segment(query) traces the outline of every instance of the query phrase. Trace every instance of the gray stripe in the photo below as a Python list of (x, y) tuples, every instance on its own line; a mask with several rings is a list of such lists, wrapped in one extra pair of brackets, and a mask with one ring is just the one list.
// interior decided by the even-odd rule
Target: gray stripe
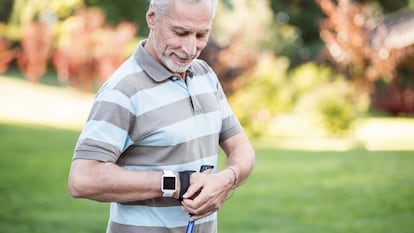
[(120, 151), (110, 144), (90, 139), (85, 139), (83, 140), (78, 142), (76, 148), (73, 158), (74, 159), (85, 159), (96, 160), (106, 162), (116, 162), (120, 153)]
[[(188, 98), (166, 105), (138, 116), (136, 119), (136, 125), (132, 131), (130, 135), (132, 140), (135, 141), (149, 135), (153, 132), (159, 129), (175, 123), (192, 117), (192, 113), (190, 101)], [(177, 111), (178, 108), (181, 111)]]
[(144, 72), (140, 72), (138, 73), (130, 74), (124, 78), (116, 85), (114, 89), (120, 91), (129, 97), (130, 97), (134, 95), (138, 92), (143, 90), (152, 88), (160, 84), (155, 82)]
[(236, 115), (231, 115), (223, 120), (223, 122), (222, 129), (220, 135), (220, 143), (224, 142), (224, 141), (238, 133), (243, 131), (243, 129), (239, 122), (235, 116)]
[(204, 60), (196, 59), (191, 64), (191, 71), (196, 75), (203, 75), (209, 73), (210, 71), (208, 67), (209, 67), (208, 65)]
[(203, 137), (174, 146), (157, 147), (151, 146), (140, 146), (132, 145), (121, 155), (117, 163), (122, 166), (130, 165), (133, 166), (143, 166), (148, 165), (152, 166), (165, 165), (171, 165), (182, 164), (214, 155), (218, 153), (218, 134)]
[[(186, 231), (186, 226), (182, 227), (172, 228), (169, 229), (160, 227), (146, 227), (134, 226), (119, 224), (114, 222), (110, 222), (108, 226), (107, 233), (182, 233)], [(206, 223), (197, 224), (197, 221), (194, 228), (194, 232), (207, 233), (216, 233), (217, 231), (217, 221), (215, 220), (216, 221), (204, 222)]]
[(159, 62), (155, 61), (153, 57), (148, 53), (144, 47), (146, 41), (141, 41), (138, 48), (133, 55), (136, 61), (141, 67), (154, 81), (159, 82), (165, 81), (168, 78), (173, 76), (173, 74), (162, 65)]
[(95, 103), (91, 110), (88, 121), (91, 120), (100, 121), (104, 121), (112, 124), (116, 126), (125, 131), (129, 131), (130, 126), (133, 125), (136, 118), (129, 110), (115, 103), (107, 102), (105, 101), (95, 102)]
[[(192, 104), (189, 98), (187, 98), (177, 102), (164, 106), (143, 114), (137, 117), (123, 107), (114, 103), (102, 101), (95, 103), (92, 109), (88, 120), (104, 121), (112, 124), (127, 132), (132, 140), (136, 141), (146, 136), (159, 129), (181, 121), (193, 117), (193, 113)], [(198, 113), (207, 113), (217, 111), (218, 107), (217, 97), (212, 93), (208, 93), (192, 97), (194, 105), (195, 103), (202, 110)], [(180, 108), (180, 112), (176, 110)]]
[(181, 205), (179, 201), (177, 199), (171, 198), (153, 198), (155, 199), (150, 199), (146, 200), (121, 203), (123, 205), (142, 205), (152, 207), (164, 207), (179, 206)]
[(131, 138), (135, 141), (149, 135), (153, 132), (157, 130), (190, 118), (194, 116), (193, 109), (192, 105), (196, 105), (201, 110), (194, 114), (201, 114), (206, 113), (213, 112), (218, 110), (218, 104), (216, 96), (212, 93), (207, 93), (200, 95), (192, 97), (192, 101), (188, 98), (173, 103), (143, 114), (137, 117), (137, 122), (138, 126), (131, 133)]

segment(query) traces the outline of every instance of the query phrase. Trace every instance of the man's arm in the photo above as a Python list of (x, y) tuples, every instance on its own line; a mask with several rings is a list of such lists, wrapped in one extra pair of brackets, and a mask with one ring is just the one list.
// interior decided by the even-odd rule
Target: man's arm
[[(72, 163), (70, 171), (68, 185), (70, 194), (76, 198), (86, 198), (103, 202), (127, 202), (143, 200), (162, 196), (161, 187), (161, 183), (162, 171), (134, 171), (125, 169), (115, 164), (108, 162), (102, 162), (94, 160), (76, 159), (72, 161)], [(179, 188), (179, 182), (177, 185), (178, 190), (174, 195), (174, 197), (178, 198)]]
[(221, 146), (228, 158), (225, 169), (230, 169), (233, 174), (237, 175), (234, 189), (242, 184), (243, 184), (253, 169), (255, 164), (255, 153), (253, 148), (246, 136), (243, 132), (238, 134), (223, 142)]
[(190, 213), (196, 214), (191, 218), (195, 220), (211, 214), (219, 209), (226, 199), (231, 190), (242, 184), (250, 174), (253, 169), (255, 162), (255, 153), (253, 148), (246, 136), (243, 132), (235, 135), (222, 143), (221, 146), (228, 158), (225, 168), (221, 172), (210, 174), (194, 173), (191, 176), (191, 184), (186, 194), (184, 195), (183, 208)]

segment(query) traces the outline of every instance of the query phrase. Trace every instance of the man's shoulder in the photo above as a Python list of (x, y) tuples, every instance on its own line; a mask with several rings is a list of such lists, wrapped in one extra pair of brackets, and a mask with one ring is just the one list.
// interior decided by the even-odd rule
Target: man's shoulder
[(148, 76), (139, 64), (135, 63), (133, 59), (130, 58), (125, 61), (111, 76), (100, 89), (105, 90), (116, 90), (122, 92), (128, 96), (131, 96), (140, 90), (148, 88), (153, 86), (156, 84)]

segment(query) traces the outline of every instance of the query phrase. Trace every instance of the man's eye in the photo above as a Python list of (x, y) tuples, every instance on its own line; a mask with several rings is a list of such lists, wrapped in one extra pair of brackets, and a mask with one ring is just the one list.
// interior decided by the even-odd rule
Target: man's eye
[(181, 36), (185, 36), (189, 34), (186, 32), (177, 32), (176, 30), (176, 33), (175, 31), (176, 35)]
[(205, 38), (207, 34), (203, 33), (201, 34), (197, 34), (196, 37), (202, 39), (200, 38)]

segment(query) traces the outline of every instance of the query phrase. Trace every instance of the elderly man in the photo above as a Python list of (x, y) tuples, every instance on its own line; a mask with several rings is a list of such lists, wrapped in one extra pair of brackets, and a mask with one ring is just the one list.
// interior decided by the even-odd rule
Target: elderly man
[[(222, 205), (231, 191), (243, 183), (252, 171), (255, 161), (254, 151), (241, 126), (228, 104), (216, 75), (205, 62), (197, 59), (208, 40), (218, 0), (152, 0), (146, 15), (146, 19), (150, 32), (147, 40), (141, 41), (134, 54), (121, 65), (98, 92), (86, 124), (77, 142), (69, 176), (69, 189), (72, 196), (78, 198), (86, 198), (103, 202), (111, 202), (110, 217), (107, 232), (116, 232), (133, 233), (184, 232), (191, 215), (191, 220), (196, 220), (194, 232), (208, 233), (217, 231), (217, 217), (216, 212)], [(219, 145), (227, 156), (226, 166), (218, 172), (217, 164)], [(215, 165), (214, 172), (197, 172), (201, 165)]]

